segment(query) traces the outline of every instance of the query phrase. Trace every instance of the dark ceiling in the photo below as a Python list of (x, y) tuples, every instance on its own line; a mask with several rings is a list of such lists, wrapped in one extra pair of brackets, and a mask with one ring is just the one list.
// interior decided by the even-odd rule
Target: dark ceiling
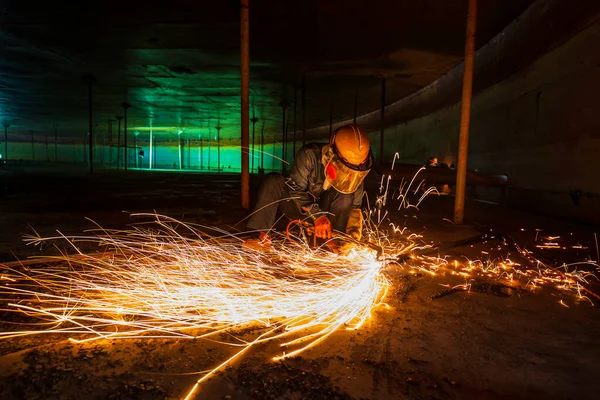
[[(85, 2), (2, 0), (0, 15), (0, 118), (11, 124), (11, 133), (27, 136), (32, 132), (50, 130), (57, 124), (61, 137), (83, 138), (87, 130), (87, 90), (80, 77), (92, 73), (98, 81), (93, 91), (94, 120), (98, 131), (106, 130), (108, 120), (121, 113), (120, 104), (125, 100), (134, 106), (129, 110), (129, 127), (144, 133), (152, 125), (155, 133), (184, 131), (186, 135), (202, 135), (219, 123), (223, 128), (222, 135), (235, 140), (239, 135), (239, 2), (230, 0), (213, 1), (183, 0), (110, 1), (90, 0)], [(388, 105), (418, 90), (443, 75), (463, 59), (467, 0), (306, 0), (302, 1), (250, 0), (251, 105), (256, 117), (266, 122), (266, 131), (278, 135), (281, 131), (281, 101), (285, 99), (293, 110), (295, 88), (304, 73), (307, 93), (307, 127), (328, 124), (331, 110), (335, 121), (353, 117), (356, 95), (359, 114), (379, 109), (381, 78), (386, 77)], [(479, 0), (477, 47), (483, 45), (523, 12), (534, 0)], [(300, 130), (300, 92), (298, 88), (297, 126)]]

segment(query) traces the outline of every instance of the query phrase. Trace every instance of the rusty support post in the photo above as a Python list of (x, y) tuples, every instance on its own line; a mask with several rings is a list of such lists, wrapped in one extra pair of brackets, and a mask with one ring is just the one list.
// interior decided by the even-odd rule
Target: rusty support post
[(464, 220), (464, 213), (466, 182), (469, 134), (472, 94), (472, 90), (474, 63), (475, 42), (477, 15), (477, 0), (469, 0), (467, 23), (465, 51), (464, 72), (462, 97), (459, 142), (457, 169), (454, 218), (455, 224), (462, 224)]
[(249, 163), (249, 0), (240, 0), (241, 14), (241, 176), (241, 205), (245, 209), (250, 209), (250, 186)]
[(381, 83), (381, 118), (380, 122), (381, 126), (380, 127), (380, 154), (379, 161), (381, 164), (384, 160), (384, 147), (385, 115), (386, 91), (386, 79), (387, 78), (383, 77)]
[(127, 111), (131, 106), (131, 105), (125, 102), (120, 105), (123, 107), (124, 111), (124, 168), (126, 172), (128, 169), (128, 136), (127, 123), (128, 119), (127, 115)]

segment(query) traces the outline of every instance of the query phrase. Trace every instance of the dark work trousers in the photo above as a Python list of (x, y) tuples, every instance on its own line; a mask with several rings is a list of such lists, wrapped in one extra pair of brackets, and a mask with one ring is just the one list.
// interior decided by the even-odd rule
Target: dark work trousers
[[(256, 230), (265, 231), (274, 227), (278, 211), (283, 214), (288, 220), (299, 219), (305, 219), (307, 215), (302, 215), (295, 203), (291, 200), (287, 200), (290, 196), (289, 189), (284, 176), (278, 173), (270, 173), (266, 177), (259, 191), (257, 203), (253, 213), (248, 220), (247, 227), (251, 230)], [(330, 219), (333, 229), (338, 231), (345, 232), (347, 223), (352, 206), (353, 194), (343, 194), (331, 188), (322, 193), (319, 200), (319, 206), (326, 216)]]

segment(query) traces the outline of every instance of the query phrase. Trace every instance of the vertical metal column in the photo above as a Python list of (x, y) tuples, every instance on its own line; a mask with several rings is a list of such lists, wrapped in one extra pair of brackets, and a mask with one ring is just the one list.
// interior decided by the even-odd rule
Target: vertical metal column
[(150, 129), (150, 134), (149, 153), (149, 169), (152, 169), (153, 167), (153, 161), (154, 157), (153, 150), (153, 130), (151, 126)]
[(126, 172), (128, 169), (128, 141), (127, 120), (128, 122), (127, 115), (127, 111), (131, 106), (131, 105), (125, 102), (120, 105), (123, 107), (124, 111), (124, 168)]
[(381, 120), (380, 125), (381, 123), (380, 130), (380, 154), (379, 161), (381, 164), (384, 160), (384, 133), (385, 127), (384, 129), (385, 112), (386, 90), (386, 78), (383, 76), (381, 84)]
[(250, 189), (249, 166), (249, 0), (240, 0), (241, 14), (241, 39), (241, 100), (241, 203), (243, 209), (250, 209)]
[(260, 162), (262, 172), (264, 173), (264, 130), (265, 122), (264, 118), (262, 122), (261, 135), (261, 145), (260, 149), (261, 157), (261, 164)]
[(470, 121), (472, 94), (473, 73), (474, 65), (475, 41), (477, 14), (477, 0), (469, 0), (466, 36), (463, 87), (462, 95), (461, 114), (458, 156), (455, 201), (454, 220), (455, 224), (462, 224), (464, 219), (464, 212), (466, 181)]
[(110, 119), (108, 121), (108, 138), (109, 158), (109, 167), (113, 166), (112, 165), (112, 146), (113, 142), (112, 131), (112, 125), (113, 121), (114, 120)]
[(93, 162), (94, 164), (93, 155), (93, 148), (94, 144), (93, 137), (93, 122), (92, 99), (92, 87), (96, 82), (94, 76), (90, 75), (86, 75), (82, 77), (84, 84), (86, 84), (88, 88), (88, 111), (89, 127), (88, 132), (89, 139), (88, 150), (89, 154), (88, 158), (89, 164), (89, 171), (91, 175), (93, 172)]
[(217, 131), (217, 172), (220, 172), (221, 163), (220, 162), (221, 142), (220, 144), (220, 130), (222, 129), (221, 125), (216, 127)]
[(138, 160), (137, 141), (137, 137), (139, 133), (139, 131), (135, 131), (134, 134), (134, 157), (135, 155), (134, 163), (134, 167), (137, 168), (138, 166)]
[(211, 166), (211, 133), (210, 128), (209, 126), (208, 143), (208, 151), (207, 164), (208, 168), (207, 168), (210, 172)]
[(250, 120), (252, 123), (252, 151), (251, 170), (249, 170), (253, 173), (254, 172), (255, 152), (255, 126), (259, 119), (255, 117), (254, 117)]
[(202, 171), (203, 169), (203, 144), (201, 135), (199, 135), (199, 170)]
[(120, 165), (121, 141), (121, 122), (124, 118), (121, 116), (116, 116), (115, 118), (117, 119), (118, 123), (118, 127), (117, 146), (117, 169), (120, 169)]
[(182, 146), (181, 131), (179, 131), (178, 134), (178, 156), (179, 166), (179, 170), (182, 170), (183, 166), (182, 153)]

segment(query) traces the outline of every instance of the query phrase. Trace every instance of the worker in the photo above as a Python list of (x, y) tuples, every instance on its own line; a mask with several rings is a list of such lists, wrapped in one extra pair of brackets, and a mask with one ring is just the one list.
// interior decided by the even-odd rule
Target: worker
[(274, 227), (278, 211), (291, 220), (300, 219), (311, 222), (314, 226), (314, 234), (320, 239), (331, 239), (333, 231), (343, 232), (357, 240), (362, 238), (362, 216), (361, 207), (363, 195), (363, 182), (373, 165), (373, 156), (367, 134), (354, 124), (348, 124), (337, 129), (331, 135), (328, 143), (314, 143), (303, 146), (297, 153), (288, 179), (279, 173), (271, 173), (267, 175), (260, 189), (256, 206), (248, 220), (247, 227), (257, 235), (245, 241), (245, 246), (263, 251), (271, 246), (267, 232)]

